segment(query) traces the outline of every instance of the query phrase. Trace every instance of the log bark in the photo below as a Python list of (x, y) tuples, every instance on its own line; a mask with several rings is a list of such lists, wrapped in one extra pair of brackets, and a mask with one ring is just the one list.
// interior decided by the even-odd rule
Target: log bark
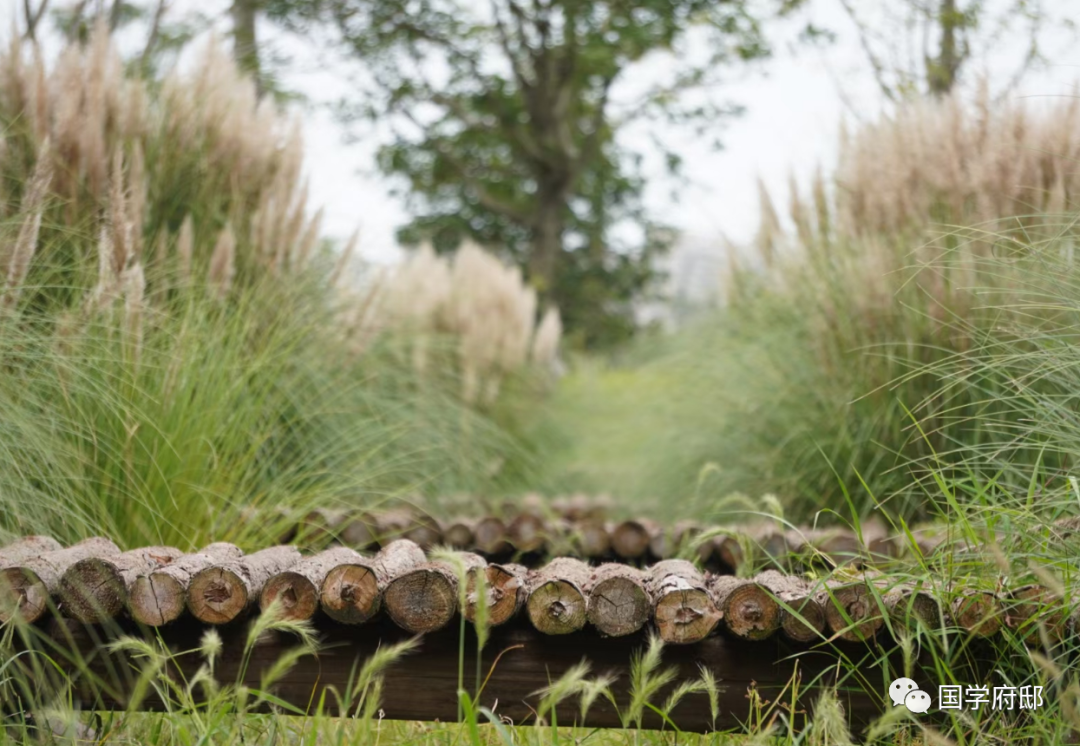
[(712, 577), (709, 587), (724, 628), (737, 637), (748, 640), (763, 640), (775, 633), (781, 627), (781, 609), (766, 587), (752, 581), (725, 575)]
[(568, 634), (581, 629), (586, 622), (588, 605), (585, 591), (591, 572), (587, 564), (574, 558), (556, 558), (541, 569), (531, 574), (529, 580), (529, 597), (526, 605), (530, 620), (538, 631), (552, 635)]
[(51, 537), (38, 535), (31, 535), (16, 540), (0, 549), (0, 567), (6, 567), (26, 559), (40, 555), (61, 550), (63, 546), (57, 541)]
[(702, 574), (688, 561), (675, 559), (660, 562), (650, 568), (646, 588), (655, 603), (654, 614), (657, 628), (662, 640), (669, 643), (686, 644), (697, 642), (708, 636), (718, 623), (720, 616), (709, 594)]
[(187, 605), (192, 614), (199, 620), (209, 624), (225, 624), (234, 620), (246, 612), (257, 601), (266, 582), (275, 575), (290, 569), (301, 560), (300, 552), (294, 546), (274, 546), (237, 559), (214, 565), (200, 571), (191, 578), (187, 596)]
[(644, 626), (652, 616), (652, 601), (646, 589), (647, 574), (639, 569), (618, 563), (608, 563), (594, 569), (585, 589), (588, 598), (587, 611), (587, 620), (603, 634), (610, 637), (618, 637), (634, 633)]
[(547, 537), (548, 533), (545, 520), (534, 512), (521, 512), (507, 525), (507, 533), (510, 542), (518, 552), (526, 553), (539, 552), (543, 550), (547, 544)]
[(582, 557), (589, 558), (601, 558), (609, 555), (611, 550), (611, 539), (608, 529), (602, 520), (596, 519), (583, 519), (574, 525), (573, 544)]
[(475, 550), (488, 556), (495, 556), (505, 554), (510, 551), (505, 523), (499, 518), (495, 516), (485, 516), (476, 520), (472, 527), (475, 540)]
[(168, 565), (184, 554), (174, 547), (147, 547), (105, 557), (87, 557), (72, 564), (64, 573), (60, 580), (59, 595), (62, 613), (86, 624), (98, 623), (115, 617), (127, 607), (131, 589), (137, 578)]
[(847, 641), (865, 641), (871, 639), (883, 625), (884, 621), (882, 613), (868, 584), (864, 581), (849, 583), (830, 583), (827, 590), (820, 593), (817, 600), (825, 607), (826, 618), (830, 631), (838, 638)]
[(58, 592), (62, 574), (74, 563), (88, 557), (105, 557), (119, 554), (120, 550), (113, 542), (101, 537), (93, 537), (66, 548), (14, 561), (0, 569), (0, 623), (9, 621), (17, 615), (26, 622), (34, 622), (46, 612), (51, 597)]
[(322, 610), (331, 618), (344, 624), (360, 624), (368, 621), (378, 613), (382, 606), (383, 594), (391, 580), (406, 573), (425, 562), (426, 558), (423, 551), (412, 541), (400, 539), (387, 544), (374, 558), (360, 558), (333, 568), (328, 572), (320, 587), (320, 603)]
[(610, 530), (610, 537), (611, 547), (615, 555), (625, 560), (637, 560), (643, 558), (649, 549), (650, 541), (656, 530), (656, 526), (653, 522), (646, 519), (631, 520), (621, 521)]
[(1028, 585), (1012, 592), (1009, 596), (1005, 609), (1005, 624), (1029, 644), (1036, 645), (1040, 643), (1044, 632), (1049, 643), (1059, 643), (1068, 636), (1069, 614), (1061, 597), (1041, 585)]
[(265, 613), (272, 604), (277, 603), (279, 618), (292, 621), (310, 620), (319, 608), (320, 590), (325, 579), (332, 570), (342, 565), (362, 560), (362, 556), (350, 547), (337, 546), (302, 560), (290, 569), (275, 575), (266, 582), (260, 595), (260, 610)]
[[(414, 634), (425, 634), (437, 631), (449, 623), (458, 609), (459, 602), (458, 595), (459, 581), (456, 569), (450, 562), (440, 560), (422, 564), (391, 580), (384, 593), (384, 604), (391, 619), (400, 627)], [(481, 556), (470, 553), (458, 553), (467, 573), (486, 564)]]
[(484, 572), (486, 592), (484, 596), (487, 607), (487, 624), (491, 627), (499, 626), (513, 619), (525, 605), (528, 595), (528, 569), (518, 564), (490, 564), (482, 569), (478, 568), (469, 573), (465, 613), (466, 618), (474, 624), (477, 620), (477, 608), (480, 602), (480, 595), (476, 576), (480, 572)]
[(136, 578), (130, 587), (128, 605), (131, 616), (140, 623), (155, 627), (167, 624), (177, 619), (186, 607), (186, 595), (192, 577), (200, 571), (215, 565), (240, 559), (244, 554), (237, 546), (226, 543), (213, 543), (198, 552), (182, 556), (165, 566)]
[(810, 584), (800, 578), (783, 574), (774, 570), (762, 572), (755, 578), (755, 582), (764, 587), (781, 602), (781, 623), (780, 628), (785, 637), (794, 641), (804, 643), (823, 639), (826, 623), (824, 607), (814, 598), (814, 592)]
[(956, 624), (975, 636), (984, 637), (989, 637), (997, 634), (1001, 627), (1004, 614), (1001, 603), (994, 593), (987, 591), (965, 591), (955, 598), (951, 606), (952, 616)]

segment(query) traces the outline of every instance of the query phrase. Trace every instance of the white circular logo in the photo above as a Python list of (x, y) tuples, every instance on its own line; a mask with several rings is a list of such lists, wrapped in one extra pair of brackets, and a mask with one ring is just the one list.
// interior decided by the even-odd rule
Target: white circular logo
[(930, 695), (919, 689), (918, 685), (911, 679), (902, 677), (893, 681), (889, 687), (889, 696), (895, 706), (904, 706), (913, 713), (924, 713), (928, 711), (932, 702)]

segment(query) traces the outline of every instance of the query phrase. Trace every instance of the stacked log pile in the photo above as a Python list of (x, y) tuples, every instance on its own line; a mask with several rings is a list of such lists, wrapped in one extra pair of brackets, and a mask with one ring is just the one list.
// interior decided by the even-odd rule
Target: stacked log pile
[(440, 520), (419, 509), (406, 506), (377, 511), (314, 510), (290, 522), (291, 527), (279, 540), (318, 549), (339, 544), (362, 552), (374, 551), (399, 538), (409, 539), (426, 551), (438, 545), (475, 553), (491, 561), (512, 561), (536, 567), (551, 557), (572, 556), (586, 561), (631, 563), (640, 566), (672, 558), (692, 559), (714, 572), (737, 573), (748, 567), (770, 566), (791, 571), (814, 567), (881, 566), (901, 556), (929, 556), (942, 549), (964, 547), (945, 530), (928, 525), (908, 533), (873, 522), (866, 523), (858, 533), (848, 528), (795, 528), (776, 521), (714, 525), (683, 520), (669, 526), (645, 517), (612, 519), (609, 502), (578, 498), (547, 503), (535, 499), (500, 507), (484, 514)]
[(49, 538), (29, 537), (0, 549), (0, 618), (34, 622), (51, 609), (86, 624), (128, 617), (147, 627), (164, 627), (186, 616), (206, 625), (227, 625), (261, 608), (295, 621), (325, 618), (341, 625), (364, 625), (383, 613), (399, 628), (418, 635), (446, 628), (458, 614), (497, 627), (521, 615), (542, 635), (570, 635), (589, 627), (608, 637), (626, 636), (651, 627), (668, 644), (692, 644), (716, 634), (755, 642), (778, 636), (799, 644), (836, 640), (855, 642), (877, 639), (892, 631), (953, 626), (983, 638), (1007, 629), (1032, 642), (1064, 640), (1075, 626), (1071, 599), (1036, 584), (1002, 592), (984, 587), (940, 588), (929, 579), (898, 581), (872, 570), (845, 569), (817, 579), (770, 570), (747, 578), (705, 570), (685, 559), (666, 559), (644, 567), (615, 563), (592, 564), (574, 557), (558, 557), (532, 570), (518, 564), (491, 562), (477, 553), (442, 551), (428, 555), (411, 539), (392, 540), (372, 556), (339, 545), (305, 557), (293, 545), (274, 546), (247, 555), (233, 545), (217, 543), (187, 555), (167, 546), (122, 551), (110, 541), (96, 537), (65, 548)]

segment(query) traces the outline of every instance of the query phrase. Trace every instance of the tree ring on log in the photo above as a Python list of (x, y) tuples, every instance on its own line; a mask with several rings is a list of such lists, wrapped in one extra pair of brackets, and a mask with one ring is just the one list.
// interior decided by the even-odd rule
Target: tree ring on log
[(359, 624), (367, 621), (376, 615), (382, 605), (376, 574), (368, 566), (357, 564), (343, 564), (332, 569), (327, 575), (322, 585), (320, 596), (322, 607), (328, 616), (340, 622), (348, 624)]
[(23, 620), (32, 621), (41, 617), (47, 609), (50, 595), (45, 583), (30, 569), (18, 567), (0, 569), (0, 623), (6, 623), (17, 616)]
[(438, 630), (450, 622), (457, 609), (456, 586), (450, 579), (448, 573), (440, 569), (423, 567), (411, 571), (391, 581), (385, 590), (384, 602), (389, 615), (397, 625), (414, 634), (422, 634)]

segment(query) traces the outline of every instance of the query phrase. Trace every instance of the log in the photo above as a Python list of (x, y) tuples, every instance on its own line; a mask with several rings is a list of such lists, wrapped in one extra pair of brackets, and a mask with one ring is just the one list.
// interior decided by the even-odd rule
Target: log
[(171, 563), (184, 554), (174, 547), (147, 547), (105, 557), (86, 557), (72, 564), (62, 575), (58, 594), (61, 601), (61, 609), (64, 614), (87, 624), (98, 623), (115, 617), (127, 607), (132, 587), (139, 576), (145, 575)]
[(720, 616), (708, 592), (705, 580), (701, 573), (689, 561), (676, 559), (661, 561), (649, 569), (649, 577), (646, 587), (655, 604), (654, 615), (657, 628), (662, 640), (669, 643), (686, 644), (697, 642), (708, 636), (718, 623)]
[(414, 511), (409, 524), (403, 535), (404, 538), (412, 541), (425, 551), (442, 543), (443, 539), (442, 529), (438, 521), (426, 513)]
[(786, 565), (788, 561), (788, 556), (791, 552), (787, 533), (781, 528), (768, 524), (764, 524), (753, 529), (751, 534), (756, 544), (765, 556), (771, 559), (777, 564)]
[(649, 549), (651, 539), (656, 530), (656, 526), (653, 522), (646, 519), (624, 520), (609, 530), (611, 548), (615, 555), (625, 560), (637, 560), (643, 558)]
[(1043, 586), (1035, 584), (1019, 588), (1010, 593), (1005, 609), (1004, 621), (1007, 627), (1015, 632), (1030, 645), (1040, 644), (1043, 631), (1051, 644), (1059, 643), (1068, 636), (1069, 614), (1061, 597)]
[(611, 548), (611, 540), (609, 532), (603, 521), (599, 519), (584, 519), (575, 523), (573, 542), (575, 547), (582, 557), (589, 558), (601, 558), (610, 554)]
[(449, 547), (456, 550), (470, 550), (474, 548), (475, 544), (475, 539), (471, 522), (464, 520), (454, 520), (444, 524), (443, 531), (444, 540)]
[(748, 640), (762, 640), (768, 638), (781, 627), (781, 609), (767, 588), (753, 581), (724, 575), (712, 577), (709, 586), (716, 607), (720, 614), (721, 623), (726, 630), (737, 637)]
[(523, 553), (541, 552), (547, 544), (547, 529), (546, 524), (542, 517), (532, 512), (522, 512), (515, 516), (506, 527), (507, 534), (510, 542), (517, 551)]
[(551, 635), (561, 635), (578, 631), (584, 626), (587, 616), (587, 598), (585, 591), (591, 572), (587, 564), (574, 558), (557, 558), (529, 576), (529, 595), (526, 606), (530, 620), (538, 631)]
[(632, 634), (642, 628), (652, 616), (652, 601), (645, 587), (648, 575), (640, 569), (617, 563), (608, 563), (594, 569), (584, 589), (587, 595), (587, 620), (605, 636), (616, 637)]
[(339, 510), (320, 508), (308, 512), (297, 527), (295, 541), (313, 547), (323, 548), (337, 540), (345, 524), (345, 513)]
[[(485, 579), (485, 600), (487, 607), (487, 625), (492, 628), (506, 623), (515, 617), (525, 605), (528, 595), (528, 569), (518, 564), (489, 564), (482, 569)], [(478, 591), (477, 574), (482, 570), (478, 568), (470, 572), (468, 579), (465, 615), (470, 622), (477, 623), (477, 608), (480, 602), (480, 595)]]
[(367, 511), (360, 514), (348, 517), (343, 521), (340, 531), (339, 541), (343, 545), (359, 551), (369, 551), (377, 548), (379, 544), (377, 533), (377, 519)]
[(827, 623), (834, 636), (846, 641), (866, 641), (871, 639), (883, 625), (884, 619), (869, 585), (864, 580), (850, 583), (830, 583), (827, 590), (820, 592), (818, 599), (825, 609)]
[(883, 600), (893, 623), (903, 630), (911, 630), (919, 626), (929, 629), (938, 629), (942, 622), (942, 612), (941, 605), (935, 597), (925, 591), (917, 584), (902, 584), (884, 591)]
[(319, 607), (321, 586), (330, 571), (342, 565), (356, 562), (363, 559), (359, 553), (349, 547), (337, 546), (302, 560), (290, 569), (272, 576), (264, 585), (259, 600), (261, 611), (265, 612), (277, 601), (279, 618), (291, 621), (299, 621), (311, 619)]
[(475, 550), (488, 556), (495, 556), (505, 554), (511, 549), (507, 539), (506, 526), (502, 520), (495, 516), (484, 516), (474, 522), (472, 528), (475, 540)]
[(424, 553), (415, 543), (405, 539), (389, 542), (374, 558), (359, 558), (354, 561), (340, 564), (328, 572), (320, 587), (320, 607), (331, 618), (344, 624), (360, 624), (368, 621), (378, 613), (382, 606), (383, 595), (389, 582), (424, 563), (426, 559)]
[(103, 557), (119, 554), (120, 550), (113, 542), (101, 537), (92, 537), (70, 547), (16, 560), (0, 569), (0, 623), (6, 623), (17, 616), (25, 622), (34, 622), (46, 612), (51, 597), (58, 592), (62, 574), (74, 563), (88, 557)]
[(956, 624), (975, 636), (988, 637), (995, 635), (1000, 630), (1004, 613), (1000, 602), (994, 593), (987, 591), (968, 590), (963, 592), (955, 598), (951, 606), (952, 616)]
[(737, 572), (745, 560), (745, 555), (742, 542), (738, 534), (720, 534), (713, 537), (710, 543), (712, 557), (718, 560), (722, 566), (732, 573)]
[(785, 637), (796, 642), (806, 643), (823, 639), (826, 623), (824, 607), (816, 600), (812, 586), (803, 579), (786, 575), (774, 570), (770, 570), (761, 573), (755, 577), (755, 582), (764, 587), (781, 603), (781, 623), (780, 628)]
[(192, 577), (199, 572), (214, 565), (237, 560), (243, 556), (243, 552), (234, 545), (226, 543), (213, 543), (195, 553), (185, 555), (160, 568), (135, 578), (129, 590), (128, 606), (130, 614), (137, 621), (148, 626), (159, 627), (175, 620), (185, 611), (187, 591)]
[[(384, 595), (384, 603), (389, 616), (400, 627), (414, 634), (425, 634), (437, 631), (449, 623), (458, 609), (459, 601), (458, 597), (459, 579), (454, 565), (444, 559), (422, 564), (390, 580)], [(487, 563), (481, 556), (470, 553), (457, 553), (467, 573), (475, 568), (482, 568)]]
[(31, 535), (16, 540), (0, 549), (0, 567), (5, 567), (35, 556), (61, 550), (63, 546), (57, 541), (51, 537), (38, 535)]
[(187, 607), (198, 620), (209, 624), (222, 625), (237, 619), (256, 603), (266, 582), (272, 577), (293, 567), (301, 558), (299, 550), (292, 546), (275, 546), (245, 556), (239, 559), (219, 563), (198, 572), (191, 579), (187, 594)]

